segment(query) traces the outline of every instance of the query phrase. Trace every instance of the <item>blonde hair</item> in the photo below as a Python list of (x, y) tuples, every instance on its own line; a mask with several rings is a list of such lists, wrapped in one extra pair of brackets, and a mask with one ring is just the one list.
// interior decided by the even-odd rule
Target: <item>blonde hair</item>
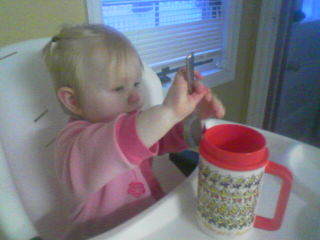
[(85, 66), (89, 63), (95, 64), (95, 55), (100, 55), (104, 69), (106, 69), (108, 79), (126, 78), (130, 74), (127, 69), (128, 64), (134, 64), (136, 69), (136, 73), (141, 75), (142, 69), (142, 62), (137, 52), (131, 43), (123, 34), (108, 26), (96, 24), (90, 24), (88, 25), (64, 26), (61, 31), (49, 41), (43, 50), (43, 55), (48, 69), (53, 79), (54, 85), (56, 91), (62, 87), (72, 87), (79, 97), (83, 88), (84, 81), (90, 81), (90, 79), (86, 78), (85, 73), (89, 69)]

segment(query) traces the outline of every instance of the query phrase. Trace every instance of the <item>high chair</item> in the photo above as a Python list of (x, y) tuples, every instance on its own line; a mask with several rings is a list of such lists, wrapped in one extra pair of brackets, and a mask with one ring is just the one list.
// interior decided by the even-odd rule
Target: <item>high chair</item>
[[(0, 155), (0, 240), (24, 240), (37, 239), (38, 235), (42, 239), (55, 240), (64, 228), (66, 220), (65, 210), (61, 208), (61, 201), (59, 189), (55, 176), (53, 157), (53, 148), (56, 132), (65, 125), (68, 117), (62, 110), (55, 96), (49, 75), (45, 68), (41, 55), (41, 50), (50, 38), (43, 38), (26, 41), (0, 48), (0, 67), (1, 71), (0, 78)], [(147, 107), (161, 103), (163, 99), (163, 93), (159, 78), (146, 64), (141, 88)], [(169, 192), (186, 178), (170, 161), (155, 161), (154, 166), (156, 174), (165, 192)], [(158, 158), (169, 159), (167, 155)]]

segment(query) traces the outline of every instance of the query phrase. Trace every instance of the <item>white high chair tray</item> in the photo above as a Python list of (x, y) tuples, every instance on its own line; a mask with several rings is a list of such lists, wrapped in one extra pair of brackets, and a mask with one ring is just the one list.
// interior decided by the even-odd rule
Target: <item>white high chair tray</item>
[[(270, 160), (284, 165), (290, 169), (293, 173), (294, 178), (292, 190), (282, 226), (278, 231), (268, 231), (255, 229), (236, 239), (241, 240), (265, 240), (269, 239), (282, 240), (315, 240), (320, 239), (320, 149), (267, 131), (259, 130), (267, 139), (269, 150), (270, 148)], [(191, 176), (168, 195), (153, 206), (134, 218), (110, 231), (91, 239), (92, 240), (102, 240), (106, 239), (119, 240), (125, 240), (129, 239), (136, 240), (170, 240), (174, 239), (193, 240), (207, 240), (212, 239), (200, 230), (195, 218), (196, 203), (197, 171), (194, 171)], [(264, 181), (257, 214), (272, 218), (280, 187), (277, 178), (266, 175)], [(217, 120), (211, 120), (206, 124), (209, 126), (228, 122)]]

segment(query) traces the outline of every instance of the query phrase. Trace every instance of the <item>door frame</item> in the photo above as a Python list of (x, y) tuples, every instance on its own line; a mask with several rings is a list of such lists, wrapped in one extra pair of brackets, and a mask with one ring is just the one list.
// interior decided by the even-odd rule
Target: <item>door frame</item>
[[(264, 124), (267, 114), (269, 118), (274, 116), (269, 116), (269, 114), (273, 113), (276, 106), (275, 101), (268, 101), (268, 95), (274, 95), (280, 85), (280, 70), (279, 61), (275, 61), (277, 57), (283, 58), (285, 41), (287, 41), (288, 27), (290, 23), (292, 15), (292, 11), (288, 11), (288, 9), (292, 9), (297, 0), (262, 0), (256, 46), (251, 83), (248, 108), (246, 120), (247, 124), (255, 127), (271, 129), (268, 125)], [(271, 96), (272, 98), (276, 96)]]

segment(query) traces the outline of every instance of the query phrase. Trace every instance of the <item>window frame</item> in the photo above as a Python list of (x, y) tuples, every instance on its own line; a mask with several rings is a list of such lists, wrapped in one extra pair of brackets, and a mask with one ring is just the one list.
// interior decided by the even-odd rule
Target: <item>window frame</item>
[[(211, 70), (206, 69), (202, 66), (197, 67), (196, 70), (200, 71), (204, 77), (204, 83), (209, 87), (213, 87), (230, 82), (235, 80), (236, 62), (238, 49), (239, 35), (240, 29), (242, 8), (243, 4), (243, 0), (225, 0), (224, 7), (228, 9), (225, 17), (223, 39), (224, 39), (222, 49), (223, 52), (222, 57), (223, 60), (221, 64), (220, 68)], [(99, 24), (103, 23), (102, 9), (100, 4), (100, 0), (86, 0), (88, 20), (89, 23)], [(173, 74), (168, 74), (168, 77), (172, 78)]]

